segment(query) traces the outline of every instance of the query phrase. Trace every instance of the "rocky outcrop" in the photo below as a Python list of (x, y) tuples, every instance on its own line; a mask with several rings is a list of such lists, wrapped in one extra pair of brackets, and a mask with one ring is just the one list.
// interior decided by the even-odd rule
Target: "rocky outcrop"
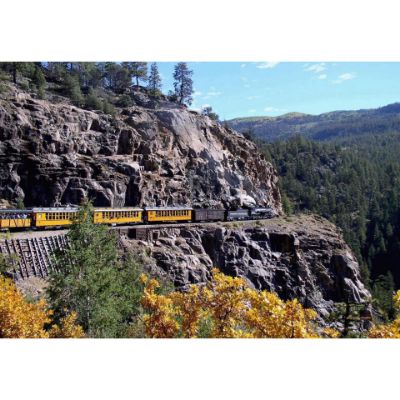
[(168, 275), (177, 287), (184, 288), (189, 284), (203, 282), (209, 278), (211, 269), (215, 266), (228, 275), (244, 277), (252, 287), (276, 292), (283, 299), (298, 298), (305, 306), (314, 308), (324, 317), (332, 311), (334, 302), (348, 302), (361, 303), (370, 299), (370, 294), (361, 281), (359, 266), (337, 228), (322, 218), (310, 216), (302, 216), (253, 222), (217, 224), (205, 227), (161, 228), (152, 232), (152, 240), (145, 242), (124, 238), (124, 246), (131, 251), (144, 252), (150, 256), (147, 261), (147, 267), (160, 275)]
[(9, 91), (0, 95), (0, 200), (15, 203), (18, 198), (24, 200), (26, 206), (52, 206), (66, 203), (79, 204), (83, 198), (89, 198), (98, 206), (127, 206), (192, 204), (196, 206), (222, 206), (259, 204), (272, 206), (277, 212), (282, 211), (276, 173), (271, 165), (258, 153), (254, 144), (246, 140), (242, 135), (224, 127), (209, 118), (164, 100), (156, 103), (152, 101), (143, 93), (137, 93), (134, 98), (136, 105), (125, 109), (119, 109), (114, 117), (103, 113), (84, 110), (68, 104), (64, 101), (57, 103), (36, 99), (10, 85)]

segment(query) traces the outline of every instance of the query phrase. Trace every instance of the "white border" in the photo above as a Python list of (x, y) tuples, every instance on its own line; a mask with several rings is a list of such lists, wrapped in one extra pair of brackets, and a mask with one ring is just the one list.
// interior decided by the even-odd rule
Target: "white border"
[(397, 0), (363, 1), (337, 0), (245, 0), (204, 0), (200, 1), (174, 0), (129, 1), (125, 0), (71, 0), (67, 1), (37, 0), (15, 0), (2, 3), (0, 28), (1, 48), (0, 52), (2, 60), (27, 61), (31, 60), (54, 61), (58, 60), (117, 61), (143, 60), (170, 61), (348, 61), (400, 61), (398, 10), (399, 6)]
[[(13, 0), (1, 5), (0, 45), (0, 61), (95, 60), (218, 61), (400, 61), (398, 2), (393, 0), (365, 1), (280, 0), (272, 1), (205, 0), (199, 1), (177, 0), (153, 0), (147, 2), (71, 0), (67, 2), (46, 0)], [(396, 393), (397, 369), (393, 363), (400, 358), (399, 341), (333, 340), (242, 340), (164, 341), (144, 340), (52, 340), (0, 340), (2, 397), (6, 399), (146, 399), (247, 399), (268, 398), (289, 399), (388, 398)]]

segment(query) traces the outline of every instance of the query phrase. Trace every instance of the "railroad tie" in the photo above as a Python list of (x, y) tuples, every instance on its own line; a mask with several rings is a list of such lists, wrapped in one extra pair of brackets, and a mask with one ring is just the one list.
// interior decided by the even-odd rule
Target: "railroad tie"
[(46, 276), (45, 270), (46, 272), (46, 266), (43, 259), (42, 252), (42, 251), (39, 244), (37, 240), (37, 238), (33, 238), (32, 240), (35, 250), (37, 258), (39, 268), (41, 276), (44, 277)]
[(49, 251), (50, 246), (48, 242), (48, 239), (49, 238), (45, 237), (40, 238), (43, 248), (47, 257), (48, 263), (47, 270), (45, 271), (46, 275), (48, 275), (52, 266), (52, 256)]
[[(36, 251), (35, 252), (34, 246), (32, 246), (31, 242), (28, 238), (27, 241), (31, 256), (31, 260), (32, 268), (34, 272), (34, 275), (37, 276), (39, 275), (38, 272), (36, 265), (35, 255)], [(40, 264), (39, 265), (40, 267)]]
[(30, 275), (28, 275), (26, 267), (25, 268), (26, 273), (24, 270), (23, 260), (17, 249), (14, 239), (11, 239), (11, 244), (10, 248), (12, 245), (13, 252), (18, 258), (18, 263), (21, 276), (22, 279), (26, 278)]

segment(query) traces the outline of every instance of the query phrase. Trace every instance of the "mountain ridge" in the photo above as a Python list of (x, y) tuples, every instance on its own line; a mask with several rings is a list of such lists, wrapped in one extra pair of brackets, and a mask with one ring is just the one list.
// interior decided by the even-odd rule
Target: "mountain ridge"
[(272, 141), (289, 138), (296, 135), (301, 135), (310, 139), (321, 141), (340, 139), (344, 137), (362, 135), (370, 133), (379, 133), (400, 132), (400, 101), (377, 108), (352, 110), (338, 110), (316, 115), (293, 112), (274, 117), (265, 116), (237, 118), (227, 121), (228, 126), (242, 133), (246, 133), (263, 140)]

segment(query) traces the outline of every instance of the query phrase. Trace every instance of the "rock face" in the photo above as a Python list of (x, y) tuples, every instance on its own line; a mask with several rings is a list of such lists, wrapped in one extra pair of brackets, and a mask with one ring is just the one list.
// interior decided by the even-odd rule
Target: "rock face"
[(115, 118), (100, 112), (86, 111), (63, 102), (57, 103), (36, 99), (10, 85), (10, 90), (0, 96), (0, 201), (15, 202), (18, 198), (23, 199), (26, 206), (52, 206), (62, 204), (79, 204), (83, 198), (91, 198), (96, 206), (110, 206), (175, 205), (192, 204), (196, 206), (221, 206), (258, 204), (272, 206), (279, 214), (281, 206), (276, 174), (272, 166), (256, 150), (255, 146), (240, 134), (224, 127), (208, 118), (164, 100), (154, 103), (143, 93), (138, 93), (135, 98), (136, 106), (117, 111)]
[(125, 246), (132, 251), (143, 251), (143, 247), (147, 247), (146, 253), (151, 255), (147, 263), (149, 268), (159, 274), (166, 274), (172, 279), (177, 287), (183, 288), (189, 284), (203, 282), (210, 277), (210, 270), (215, 266), (228, 275), (244, 277), (252, 287), (276, 292), (283, 299), (298, 298), (305, 306), (314, 308), (324, 317), (332, 310), (333, 302), (364, 302), (370, 298), (370, 294), (361, 282), (359, 266), (337, 228), (327, 221), (317, 217), (302, 216), (296, 217), (275, 219), (263, 222), (254, 222), (213, 225), (209, 227), (171, 228), (161, 228), (152, 234), (154, 239), (148, 243), (125, 239)]

